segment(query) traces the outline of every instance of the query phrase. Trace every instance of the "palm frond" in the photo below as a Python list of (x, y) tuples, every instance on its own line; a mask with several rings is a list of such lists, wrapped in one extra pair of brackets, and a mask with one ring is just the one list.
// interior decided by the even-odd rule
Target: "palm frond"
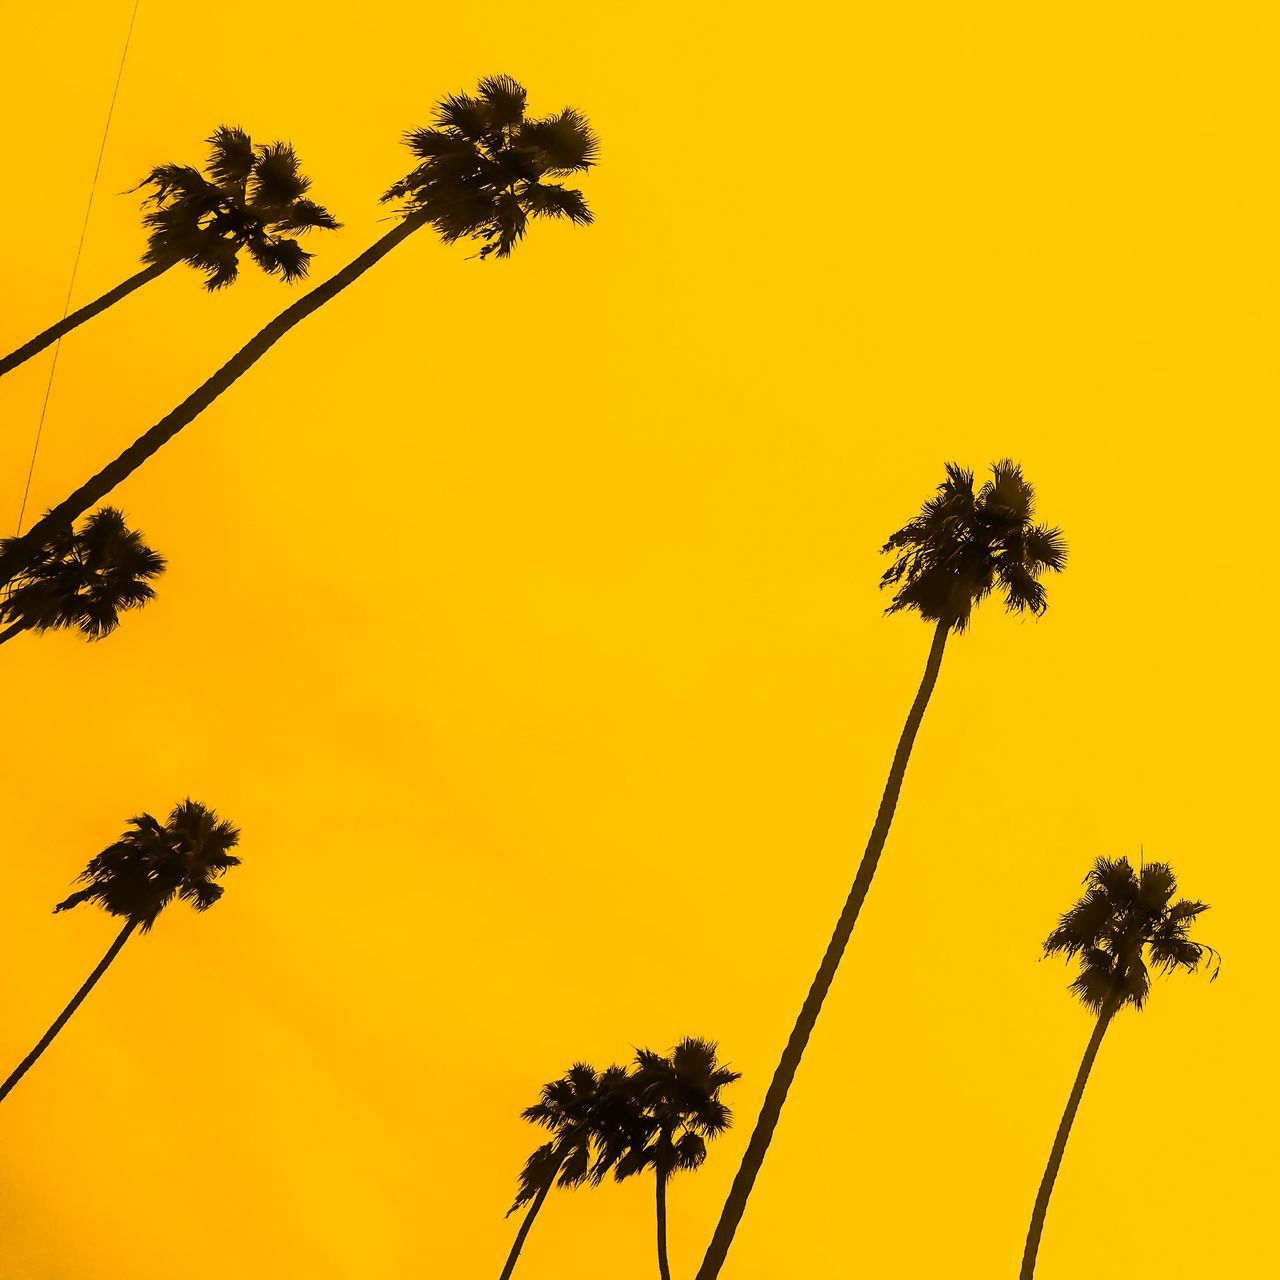
[(210, 152), (207, 168), (216, 183), (223, 186), (243, 189), (254, 168), (256, 153), (250, 137), (243, 129), (221, 125), (208, 140)]
[(259, 268), (269, 275), (278, 276), (289, 284), (307, 276), (310, 261), (313, 255), (303, 249), (297, 240), (284, 238), (280, 239), (268, 239), (252, 242), (248, 245), (249, 253)]
[(524, 116), (527, 100), (527, 90), (512, 77), (505, 75), (483, 77), (479, 83), (478, 99), (486, 109), (486, 122), (490, 128), (508, 128), (521, 122)]
[(520, 132), (519, 141), (522, 146), (538, 153), (540, 173), (552, 176), (586, 171), (597, 163), (599, 148), (598, 140), (584, 116), (573, 108), (566, 108), (556, 115), (545, 119), (528, 122)]
[(524, 193), (525, 204), (531, 216), (564, 217), (579, 225), (591, 224), (593, 216), (582, 193), (556, 184), (530, 183)]

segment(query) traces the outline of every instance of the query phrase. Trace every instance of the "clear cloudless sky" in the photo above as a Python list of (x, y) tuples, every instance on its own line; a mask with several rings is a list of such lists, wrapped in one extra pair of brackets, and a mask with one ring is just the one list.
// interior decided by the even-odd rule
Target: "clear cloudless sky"
[[(585, 179), (597, 226), (539, 225), (511, 262), (479, 262), (421, 232), (303, 326), (112, 497), (171, 562), (155, 602), (102, 644), (26, 634), (0, 651), (4, 705), (0, 1048), (6, 1069), (27, 1051), (108, 946), (116, 926), (92, 910), (50, 915), (74, 875), (133, 815), (193, 796), (241, 825), (243, 864), (206, 917), (177, 906), (135, 940), (0, 1114), (0, 1274), (7, 1280), (491, 1280), (517, 1227), (503, 1216), (535, 1134), (518, 1112), (576, 1058), (602, 1066), (691, 1033), (717, 1039), (735, 1069), (737, 1126), (670, 1194), (673, 1269), (692, 1275), (860, 853), (930, 638), (926, 625), (881, 613), (879, 544), (932, 492), (945, 463), (1019, 459), (1072, 548), (1046, 618), (1021, 622), (988, 605), (949, 651), (877, 881), (793, 1091), (724, 1277), (1011, 1277), (1049, 1144), (1091, 1025), (1038, 946), (1098, 854), (1171, 859), (1187, 892), (1213, 903), (1201, 933), (1226, 955), (1221, 979), (1160, 982), (1147, 1013), (1121, 1017), (1104, 1045), (1049, 1213), (1040, 1277), (1250, 1276), (1270, 1253), (1275, 1191), (1275, 489), (1280, 277), (1279, 18), (1263, 1), (853, 4), (322, 4), (303, 7), (142, 1), (75, 290), (82, 303), (133, 271), (144, 243), (132, 188), (156, 162), (199, 162), (217, 124), (292, 141), (343, 231), (312, 238), (320, 280), (387, 229), (377, 195), (412, 164), (399, 133), (486, 72), (522, 78), (538, 111), (580, 106), (602, 136), (601, 165)], [(13, 347), (59, 315), (131, 0), (14, 7), (0, 49), (2, 349)], [(31, 496), (38, 514), (173, 406), (297, 292), (253, 273), (215, 297), (180, 267), (64, 341)], [(529, 1239), (519, 1280), (640, 1280), (654, 1275), (652, 1187), (637, 1182), (552, 1197)], [(0, 383), (0, 522), (12, 531), (48, 366), (48, 352)]]

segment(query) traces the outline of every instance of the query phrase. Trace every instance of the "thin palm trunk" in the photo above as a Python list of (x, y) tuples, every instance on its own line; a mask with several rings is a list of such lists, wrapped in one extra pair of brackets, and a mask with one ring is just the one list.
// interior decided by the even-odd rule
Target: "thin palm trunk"
[(1063, 1115), (1060, 1122), (1034, 1205), (1025, 1246), (1019, 1280), (1032, 1280), (1048, 1205), (1074, 1120), (1094, 1062), (1115, 1009), (1113, 1004), (1101, 1012), (1087, 1046)]
[(656, 1218), (658, 1267), (661, 1280), (670, 1280), (670, 1271), (668, 1258), (667, 1241), (666, 1177), (659, 1171), (656, 1175)]
[(511, 1272), (516, 1270), (516, 1261), (525, 1245), (525, 1236), (529, 1235), (529, 1231), (552, 1186), (552, 1181), (556, 1175), (552, 1174), (545, 1185), (535, 1197), (516, 1234), (516, 1243), (511, 1245), (511, 1253), (507, 1253), (507, 1265), (503, 1267), (498, 1280), (511, 1280)]
[(174, 265), (175, 261), (149, 265), (96, 299), (86, 304), (38, 334), (26, 343), (0, 359), (0, 377), (13, 370), (82, 324), (100, 314), (142, 286), (157, 278)]
[(803, 1054), (869, 891), (891, 824), (915, 738), (937, 680), (951, 623), (944, 620), (937, 624), (922, 679), (903, 728), (869, 840), (849, 894), (817, 972), (772, 1079), (755, 1126), (696, 1280), (712, 1280), (720, 1274), (765, 1156)]
[(4, 644), (18, 634), (25, 630), (31, 625), (29, 621), (24, 619), (20, 619), (8, 627), (0, 632), (0, 644)]
[(11, 1074), (0, 1088), (0, 1102), (6, 1097), (48, 1047), (72, 1015), (80, 1006), (121, 950), (138, 923), (137, 919), (129, 919), (121, 930), (96, 968), (35, 1047)]
[(229, 360), (188, 397), (99, 472), (51, 510), (24, 535), (11, 541), (0, 559), (0, 585), (10, 580), (41, 544), (49, 530), (68, 524), (100, 501), (209, 406), (278, 342), (285, 334), (360, 277), (427, 220), (426, 214), (416, 213), (404, 217), (394, 228), (327, 280), (309, 291), (267, 324)]
[(511, 1253), (507, 1253), (507, 1265), (503, 1267), (498, 1280), (511, 1280), (511, 1272), (516, 1270), (516, 1261), (525, 1245), (525, 1239), (544, 1201), (556, 1183), (556, 1176), (564, 1163), (563, 1147), (561, 1150), (561, 1157), (552, 1171), (547, 1175), (547, 1179), (535, 1197), (516, 1234), (516, 1240), (511, 1246)]

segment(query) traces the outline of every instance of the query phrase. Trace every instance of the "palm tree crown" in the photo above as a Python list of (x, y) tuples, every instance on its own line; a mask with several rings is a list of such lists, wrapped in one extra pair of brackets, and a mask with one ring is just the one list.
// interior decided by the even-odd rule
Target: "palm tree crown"
[(403, 213), (421, 216), (431, 223), (447, 244), (466, 237), (483, 242), (478, 257), (507, 257), (525, 233), (529, 217), (567, 218), (578, 225), (592, 222), (592, 215), (581, 192), (548, 179), (585, 171), (594, 165), (599, 143), (582, 114), (570, 108), (543, 119), (526, 117), (527, 90), (508, 75), (483, 78), (476, 95), (460, 94), (447, 96), (437, 107), (435, 126), (408, 131), (405, 142), (422, 163), (388, 190), (381, 199), (401, 201)]
[(616, 1178), (621, 1179), (651, 1167), (663, 1181), (677, 1172), (697, 1169), (707, 1157), (706, 1143), (726, 1131), (732, 1123), (732, 1112), (719, 1096), (724, 1088), (740, 1078), (739, 1074), (718, 1063), (716, 1043), (690, 1036), (681, 1040), (667, 1056), (648, 1050), (638, 1051), (629, 1086), (640, 1109), (640, 1123), (619, 1131), (627, 1149), (617, 1156)]
[(575, 1188), (588, 1180), (598, 1183), (611, 1165), (618, 1144), (609, 1142), (606, 1150), (602, 1140), (620, 1126), (622, 1113), (628, 1106), (627, 1071), (615, 1065), (598, 1074), (588, 1063), (575, 1063), (564, 1076), (543, 1086), (539, 1102), (524, 1110), (521, 1117), (549, 1131), (553, 1138), (530, 1155), (521, 1172), (517, 1194), (508, 1215), (531, 1201), (554, 1179), (563, 1188)]
[(1046, 607), (1045, 589), (1039, 579), (1046, 570), (1061, 571), (1066, 561), (1067, 546), (1059, 529), (1033, 524), (1034, 491), (1018, 465), (1006, 459), (991, 466), (992, 477), (976, 492), (974, 474), (950, 462), (946, 467), (947, 477), (919, 514), (891, 536), (881, 550), (895, 558), (882, 577), (881, 586), (896, 588), (887, 613), (913, 608), (930, 622), (948, 621), (957, 632), (966, 629), (973, 608), (998, 588), (1009, 611), (1042, 614)]
[(165, 559), (143, 542), (140, 532), (128, 529), (122, 511), (108, 506), (91, 514), (78, 532), (69, 525), (53, 533), (8, 588), (0, 605), (0, 622), (41, 631), (74, 627), (90, 640), (102, 639), (119, 625), (121, 612), (140, 607), (155, 597), (149, 582), (165, 570)]
[(128, 831), (92, 859), (78, 879), (86, 885), (55, 906), (56, 913), (87, 903), (95, 903), (111, 914), (134, 922), (147, 932), (165, 907), (176, 898), (188, 902), (197, 912), (206, 910), (219, 900), (225, 890), (217, 882), (229, 868), (239, 865), (241, 860), (229, 852), (239, 843), (239, 830), (204, 806), (189, 799), (177, 804), (163, 824), (147, 812), (130, 819)]
[(239, 255), (243, 249), (264, 272), (292, 283), (306, 275), (311, 256), (294, 237), (314, 229), (337, 229), (340, 224), (325, 208), (305, 196), (311, 186), (292, 147), (282, 142), (255, 146), (245, 130), (223, 125), (207, 140), (211, 148), (205, 175), (193, 166), (170, 164), (154, 167), (138, 189), (151, 188), (143, 203), (153, 206), (143, 218), (150, 231), (144, 262), (162, 265), (182, 260), (205, 273), (205, 287), (212, 291), (229, 285), (237, 279)]
[(1086, 892), (1062, 917), (1044, 944), (1045, 955), (1059, 955), (1079, 961), (1079, 972), (1069, 988), (1090, 1009), (1100, 1014), (1105, 1008), (1143, 1007), (1149, 994), (1151, 972), (1195, 971), (1206, 958), (1211, 966), (1210, 981), (1217, 977), (1221, 959), (1213, 948), (1190, 939), (1189, 930), (1208, 905), (1195, 900), (1174, 899), (1178, 881), (1167, 862), (1146, 863), (1136, 875), (1127, 858), (1116, 859), (1098, 858), (1085, 880)]

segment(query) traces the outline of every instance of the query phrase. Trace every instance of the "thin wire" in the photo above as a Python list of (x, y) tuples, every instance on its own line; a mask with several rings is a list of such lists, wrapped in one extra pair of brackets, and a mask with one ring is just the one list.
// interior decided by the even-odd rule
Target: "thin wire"
[[(76, 251), (61, 319), (65, 320), (68, 314), (91, 214), (112, 120), (139, 7), (141, 0), (135, 0), (105, 123), (85, 214)], [(52, 387), (56, 372), (61, 342), (60, 335), (54, 345), (53, 355), (41, 408), (15, 534), (20, 535), (29, 496)]]

